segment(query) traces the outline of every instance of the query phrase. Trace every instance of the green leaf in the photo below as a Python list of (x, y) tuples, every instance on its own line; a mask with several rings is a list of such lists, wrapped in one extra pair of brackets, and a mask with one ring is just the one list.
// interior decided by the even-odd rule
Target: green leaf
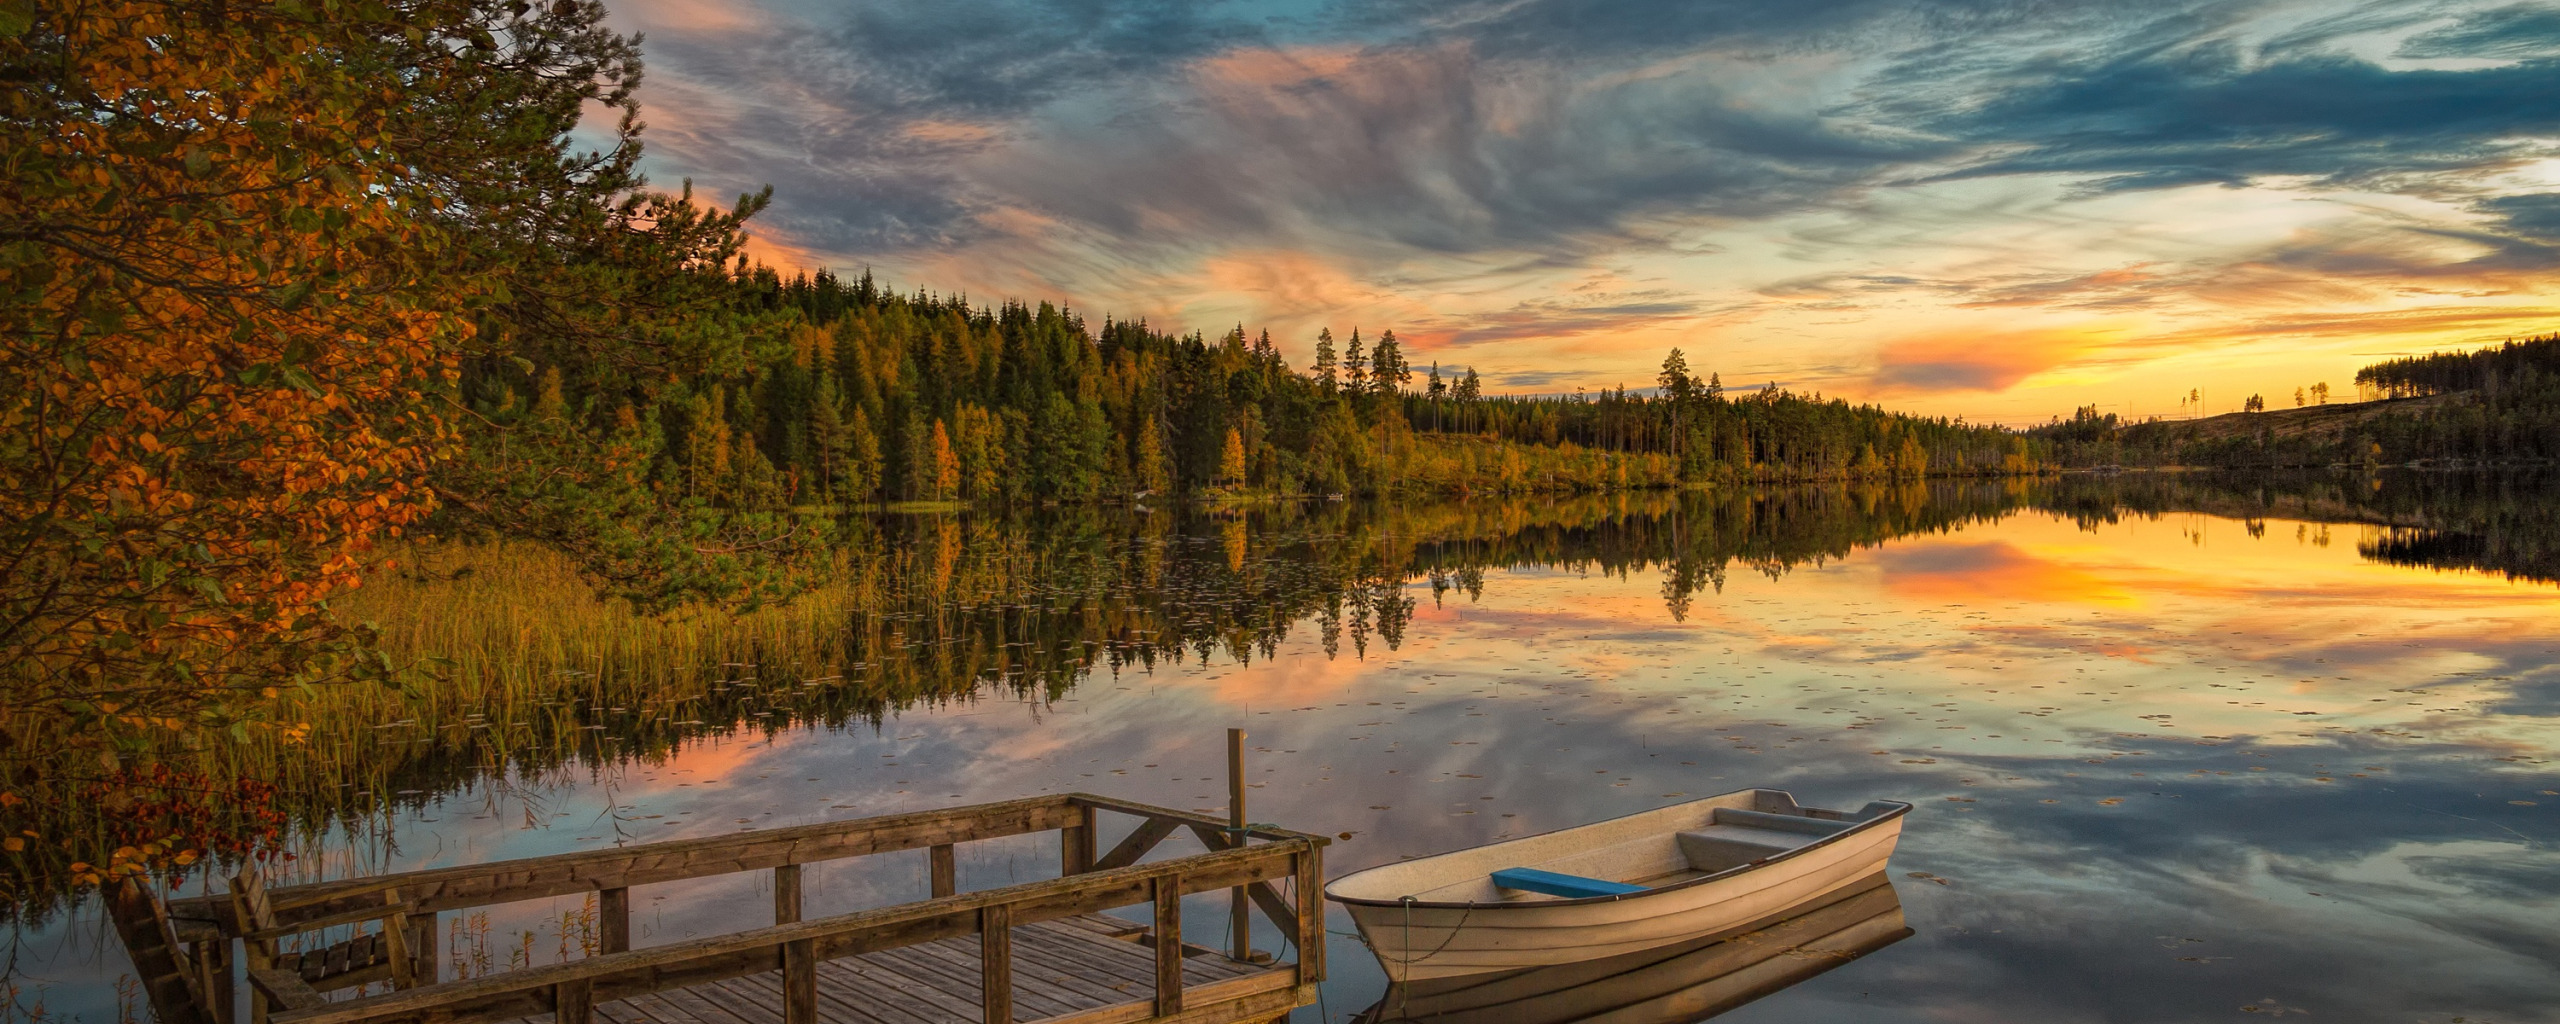
[(32, 26), (35, 12), (33, 0), (0, 0), (0, 38), (14, 38), (25, 34)]
[(202, 146), (188, 145), (183, 158), (184, 169), (189, 177), (199, 179), (207, 176), (211, 171), (209, 154)]

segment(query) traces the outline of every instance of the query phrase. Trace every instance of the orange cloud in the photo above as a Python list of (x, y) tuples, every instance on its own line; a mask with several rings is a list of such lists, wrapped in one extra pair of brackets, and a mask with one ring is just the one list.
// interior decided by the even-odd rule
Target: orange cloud
[(1335, 317), (1365, 309), (1402, 304), (1395, 295), (1371, 287), (1313, 253), (1291, 250), (1249, 250), (1229, 252), (1208, 258), (1202, 263), (1201, 282), (1210, 290), (1240, 297), (1257, 313), (1256, 319), (1285, 322)]
[(1880, 350), (1873, 380), (1878, 391), (1887, 395), (1952, 391), (2003, 391), (2038, 373), (2087, 360), (2102, 348), (2097, 331), (2082, 329), (2002, 333), (1950, 332), (1911, 337), (1889, 342)]
[(1309, 81), (1336, 76), (1352, 67), (1357, 52), (1353, 47), (1256, 48), (1227, 51), (1201, 61), (1194, 67), (1199, 76), (1217, 83), (1252, 88), (1273, 88), (1304, 84)]
[(647, 31), (678, 35), (725, 34), (763, 28), (768, 24), (761, 11), (753, 5), (722, 0), (619, 0), (612, 9), (616, 20), (626, 20)]

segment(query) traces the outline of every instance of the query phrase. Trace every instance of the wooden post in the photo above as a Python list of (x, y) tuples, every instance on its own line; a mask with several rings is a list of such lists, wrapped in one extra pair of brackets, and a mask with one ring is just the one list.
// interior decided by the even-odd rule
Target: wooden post
[(1297, 934), (1293, 940), (1298, 948), (1295, 969), (1296, 982), (1303, 985), (1320, 982), (1325, 974), (1322, 953), (1325, 934), (1323, 924), (1325, 904), (1321, 894), (1322, 880), (1318, 848), (1310, 842), (1305, 849), (1294, 857), (1295, 887), (1299, 905), (1297, 909)]
[(802, 909), (801, 890), (801, 866), (797, 864), (784, 864), (773, 868), (774, 923), (778, 925), (795, 923), (801, 920)]
[(1093, 870), (1097, 854), (1097, 810), (1091, 806), (1078, 804), (1078, 824), (1061, 829), (1061, 876), (1084, 873)]
[(784, 1024), (818, 1024), (815, 939), (803, 939), (782, 943), (784, 1014)]
[(200, 969), (206, 980), (203, 987), (209, 1003), (208, 1012), (217, 1024), (233, 1024), (237, 1015), (235, 1011), (236, 998), (233, 974), (234, 959), (231, 953), (232, 939), (226, 936), (194, 945)]
[(405, 913), (399, 910), (403, 902), (397, 889), (390, 889), (382, 894), (386, 905), (394, 909), (391, 915), (381, 920), (382, 932), (380, 940), (384, 944), (390, 964), (394, 989), (416, 988), (415, 962), (407, 947), (408, 932)]
[[(432, 985), (438, 982), (440, 969), (439, 954), (439, 916), (436, 912), (423, 910), (409, 917), (411, 935), (408, 946), (416, 962), (412, 980), (419, 985)], [(608, 932), (607, 941), (612, 939)], [(627, 929), (624, 937), (627, 943)]]
[(929, 848), (931, 896), (937, 898), (956, 894), (956, 867), (955, 850), (953, 844), (938, 844)]
[(1154, 917), (1155, 997), (1154, 1016), (1165, 1017), (1179, 1014), (1183, 1009), (1180, 875), (1168, 874), (1155, 878), (1153, 887)]
[[(1231, 728), (1227, 730), (1228, 746), (1228, 768), (1230, 776), (1230, 824), (1234, 831), (1229, 832), (1230, 846), (1244, 847), (1246, 838), (1243, 828), (1246, 824), (1246, 785), (1244, 771), (1244, 741), (1247, 735), (1243, 729)], [(1239, 886), (1230, 891), (1230, 916), (1232, 924), (1232, 949), (1235, 960), (1249, 962), (1253, 959), (1248, 893), (1245, 887)]]
[(598, 896), (598, 951), (602, 954), (626, 952), (630, 949), (631, 929), (630, 925), (629, 890), (625, 887), (613, 887), (600, 890)]
[(553, 998), (556, 1024), (592, 1024), (592, 978), (578, 978), (558, 982), (553, 987)]
[(191, 965), (179, 950), (163, 903), (130, 875), (102, 886), (108, 913), (129, 955), (156, 1017), (171, 1024), (208, 1024), (212, 1017), (204, 1011)]
[(1004, 903), (982, 907), (980, 914), (982, 969), (982, 1003), (984, 1024), (1011, 1024), (1013, 1017), (1010, 907)]

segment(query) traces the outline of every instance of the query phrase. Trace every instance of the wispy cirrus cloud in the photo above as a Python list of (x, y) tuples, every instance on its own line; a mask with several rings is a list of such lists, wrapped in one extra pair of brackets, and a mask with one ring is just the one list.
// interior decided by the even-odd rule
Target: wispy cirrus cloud
[(1433, 354), (1499, 366), (1526, 388), (1637, 379), (1673, 344), (1711, 363), (1939, 408), (2067, 409), (2100, 377), (2118, 389), (2160, 386), (2197, 357), (2264, 378), (2346, 373), (2344, 347), (2251, 327), (2283, 316), (2361, 325), (2411, 344), (2459, 343), (2515, 329), (2549, 306), (2560, 220), (2560, 19), (2545, 5), (2386, 0), (2200, 0), (2142, 5), (2034, 0), (1772, 4), (1751, 0), (1417, 0), (1360, 4), (1013, 0), (697, 3), (632, 0), (615, 16), (649, 33), (652, 168), (724, 189), (777, 186), (767, 233), (796, 259), (879, 268), (907, 286), (1054, 298), (1176, 327), (1268, 326), (1295, 352), (1322, 326), (1393, 328)]

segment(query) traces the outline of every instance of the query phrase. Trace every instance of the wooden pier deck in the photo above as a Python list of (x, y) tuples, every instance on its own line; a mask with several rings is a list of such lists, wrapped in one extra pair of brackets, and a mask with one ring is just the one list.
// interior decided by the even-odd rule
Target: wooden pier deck
[[(234, 1024), (235, 984), (249, 982), (253, 1024), (614, 1024), (1222, 1024), (1273, 1020), (1312, 1002), (1324, 972), (1321, 837), (1081, 793), (264, 890), (262, 896), (152, 900), (130, 881), (111, 897), (111, 909), (156, 1013), (165, 1024)], [(492, 905), (596, 893), (600, 950), (583, 958), (466, 979), (437, 978), (438, 916)], [(659, 946), (632, 949), (630, 913), (636, 887), (750, 871), (772, 872), (773, 925)], [(802, 921), (801, 865), (920, 849), (926, 852), (932, 899)], [(1060, 876), (987, 890), (956, 891), (957, 844), (1046, 831), (1059, 833)], [(1240, 959), (1183, 941), (1182, 896), (1226, 890), (1237, 922), (1258, 911), (1291, 948)], [(290, 934), (346, 935), (353, 956), (301, 956), (296, 971), (257, 968), (259, 944)], [(1208, 852), (1153, 861), (1143, 859), (1169, 836), (1188, 829)], [(1139, 819), (1107, 852), (1098, 848), (1105, 812)], [(1134, 906), (1143, 923), (1100, 912)], [(356, 992), (332, 999), (330, 986)]]
[[(1013, 928), (1015, 1010), (1026, 1020), (1069, 1020), (1153, 994), (1155, 966), (1140, 925), (1102, 914)], [(982, 1021), (981, 958), (977, 943), (956, 938), (817, 964), (818, 1018), (828, 1024), (922, 1024), (933, 1021)], [(688, 988), (643, 994), (595, 1006), (598, 1024), (780, 1024), (784, 1020), (781, 972), (766, 972)], [(1181, 963), (1187, 995), (1192, 1003), (1213, 1003), (1221, 985), (1269, 992), (1274, 1016), (1287, 1012), (1285, 992), (1257, 982), (1271, 971), (1195, 947)], [(517, 1019), (518, 1024), (552, 1024), (551, 1014)]]

